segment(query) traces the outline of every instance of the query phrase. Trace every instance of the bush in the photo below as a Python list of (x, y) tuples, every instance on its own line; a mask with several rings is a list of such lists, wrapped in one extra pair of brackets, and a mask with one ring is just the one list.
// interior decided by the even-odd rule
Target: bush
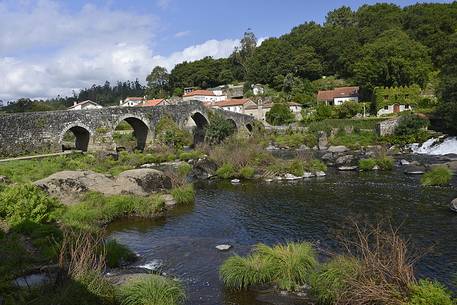
[(348, 119), (353, 117), (362, 112), (362, 105), (355, 101), (348, 101), (337, 107), (335, 107), (337, 116), (341, 119)]
[(321, 121), (326, 119), (330, 119), (334, 117), (334, 111), (333, 107), (329, 105), (325, 105), (324, 103), (318, 103), (318, 104), (316, 107), (315, 117), (317, 121)]
[(251, 179), (253, 178), (255, 174), (255, 170), (254, 168), (249, 166), (244, 166), (246, 167), (242, 167), (239, 172), (241, 177), (247, 179)]
[(232, 135), (236, 132), (236, 127), (231, 122), (226, 119), (219, 113), (215, 113), (210, 116), (210, 122), (206, 129), (205, 139), (208, 143), (213, 144), (219, 144), (227, 138)]
[(187, 177), (192, 170), (192, 166), (190, 164), (186, 163), (181, 163), (178, 167), (177, 172), (178, 170), (178, 175), (182, 177)]
[(312, 275), (311, 280), (311, 291), (318, 301), (319, 304), (329, 304), (327, 305), (337, 304), (340, 297), (346, 292), (348, 285), (348, 281), (352, 278), (357, 277), (360, 270), (359, 262), (354, 257), (337, 256), (322, 266), (319, 271)]
[(384, 171), (391, 170), (392, 170), (394, 166), (394, 160), (390, 157), (381, 157), (377, 159), (376, 158), (376, 162), (380, 169), (381, 170), (386, 170)]
[(276, 126), (282, 125), (289, 124), (295, 121), (295, 117), (291, 110), (290, 110), (288, 105), (285, 103), (274, 103), (270, 110), (266, 114), (266, 121), (270, 124)]
[(5, 188), (0, 194), (0, 217), (5, 219), (10, 225), (16, 225), (27, 220), (35, 223), (47, 223), (56, 220), (57, 215), (60, 210), (61, 206), (56, 199), (50, 197), (36, 186), (26, 184), (24, 185), (16, 185)]
[(250, 255), (244, 258), (237, 256), (231, 257), (225, 261), (220, 270), (221, 277), (227, 287), (234, 289), (245, 289), (250, 286), (269, 283), (275, 284), (281, 289), (291, 291), (309, 282), (310, 276), (318, 264), (315, 251), (310, 243), (286, 243), (288, 244), (270, 247), (263, 244), (258, 244)]
[(327, 171), (327, 165), (322, 161), (317, 159), (313, 159), (305, 163), (305, 170), (309, 171), (310, 172), (317, 172), (321, 171), (323, 172)]
[(364, 171), (369, 171), (373, 170), (373, 168), (377, 165), (377, 161), (374, 159), (370, 158), (368, 159), (361, 159), (359, 162), (359, 168)]
[(172, 189), (171, 192), (172, 195), (177, 204), (189, 204), (194, 202), (195, 200), (195, 191), (192, 185), (188, 184), (183, 186)]
[(427, 280), (422, 280), (417, 284), (413, 285), (411, 288), (411, 296), (409, 301), (406, 305), (454, 305), (450, 292), (442, 285), (438, 283)]
[(156, 126), (156, 137), (159, 142), (170, 147), (179, 149), (186, 145), (190, 145), (192, 143), (192, 139), (191, 135), (186, 130), (180, 129), (178, 125), (173, 120), (173, 119), (167, 116), (163, 116), (159, 121)]
[(430, 171), (424, 174), (421, 179), (421, 184), (425, 186), (427, 186), (448, 185), (452, 178), (452, 171), (448, 168), (444, 166), (437, 166)]
[(226, 179), (232, 178), (236, 176), (236, 172), (235, 169), (233, 165), (229, 163), (224, 163), (216, 172), (217, 176), (221, 178)]
[(272, 281), (275, 271), (270, 261), (269, 261), (258, 255), (253, 254), (244, 258), (237, 255), (228, 258), (222, 265), (220, 269), (220, 276), (226, 287), (230, 289), (239, 290), (248, 289), (249, 287), (269, 283)]
[(118, 297), (121, 305), (173, 305), (182, 304), (185, 299), (185, 291), (183, 287), (179, 282), (157, 275), (150, 275), (146, 278), (131, 281), (125, 285), (120, 287)]
[(119, 243), (115, 240), (110, 240), (105, 243), (106, 259), (106, 263), (108, 267), (113, 268), (119, 267), (127, 263), (130, 263), (135, 261), (137, 257), (132, 251), (125, 246)]
[(400, 118), (399, 122), (396, 128), (395, 129), (395, 135), (400, 136), (414, 135), (420, 130), (427, 127), (429, 125), (429, 121), (426, 119), (418, 116), (414, 114), (406, 114)]

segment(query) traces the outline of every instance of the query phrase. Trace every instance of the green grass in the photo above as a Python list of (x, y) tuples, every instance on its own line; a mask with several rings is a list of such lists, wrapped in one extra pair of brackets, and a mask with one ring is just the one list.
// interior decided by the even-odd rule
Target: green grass
[(391, 157), (387, 157), (386, 156), (382, 157), (365, 159), (361, 159), (359, 162), (359, 168), (364, 171), (371, 171), (376, 166), (378, 166), (380, 170), (387, 171), (392, 170), (394, 166), (394, 161)]
[(129, 249), (125, 246), (119, 243), (115, 240), (110, 240), (105, 243), (106, 259), (106, 263), (108, 267), (113, 268), (119, 267), (125, 264), (134, 262), (137, 258), (135, 254)]
[(88, 193), (81, 203), (70, 206), (62, 216), (62, 222), (67, 225), (85, 229), (93, 229), (107, 224), (118, 218), (128, 216), (133, 216), (147, 218), (158, 216), (163, 211), (164, 205), (164, 199), (159, 195), (153, 195), (149, 197), (143, 197), (120, 195), (106, 197), (98, 193)]
[(433, 282), (428, 280), (421, 280), (418, 284), (411, 286), (411, 296), (409, 301), (406, 305), (452, 305), (457, 304), (453, 300), (450, 292), (441, 284), (437, 282)]
[(349, 280), (356, 277), (360, 269), (359, 263), (352, 257), (337, 256), (328, 262), (322, 265), (318, 272), (314, 273), (311, 277), (311, 291), (313, 296), (315, 297), (319, 304), (326, 305), (330, 305), (337, 304), (338, 299), (347, 289)]
[(357, 149), (361, 147), (373, 145), (378, 142), (378, 137), (374, 131), (360, 131), (358, 132), (347, 133), (343, 132), (339, 132), (334, 136), (330, 138), (330, 143), (333, 145), (343, 145), (348, 147), (352, 149)]
[(273, 141), (282, 147), (297, 148), (304, 144), (308, 146), (309, 147), (313, 147), (318, 144), (317, 143), (317, 138), (315, 134), (316, 133), (300, 133), (296, 133), (288, 134), (284, 134), (278, 135), (273, 138)]
[(183, 287), (179, 282), (157, 275), (151, 275), (147, 277), (148, 278), (135, 280), (120, 287), (118, 294), (118, 299), (121, 305), (175, 305), (182, 304), (185, 299), (185, 292)]
[(171, 190), (171, 194), (178, 205), (181, 204), (190, 204), (194, 202), (195, 202), (195, 196), (196, 194), (193, 185), (189, 184), (183, 186), (174, 188)]
[(179, 159), (183, 161), (187, 161), (192, 159), (193, 160), (199, 159), (203, 154), (200, 151), (194, 150), (192, 151), (181, 152), (179, 155)]
[(421, 179), (421, 184), (424, 186), (433, 186), (448, 185), (452, 178), (452, 171), (448, 168), (444, 166), (438, 166), (423, 175)]
[(216, 172), (217, 176), (223, 179), (227, 179), (232, 178), (236, 176), (236, 172), (235, 168), (232, 164), (228, 163), (224, 163)]
[(227, 288), (234, 289), (246, 289), (253, 286), (267, 283), (277, 285), (280, 289), (291, 291), (296, 290), (301, 286), (309, 282), (310, 276), (318, 264), (315, 251), (310, 243), (288, 243), (284, 245), (277, 245), (272, 247), (262, 244), (258, 244), (250, 255), (246, 257), (234, 256), (226, 260), (220, 268), (220, 276)]
[(325, 131), (329, 132), (333, 129), (338, 128), (342, 128), (351, 127), (361, 129), (375, 129), (378, 123), (386, 119), (374, 118), (367, 118), (365, 119), (328, 119), (318, 122), (314, 122), (307, 124), (310, 132)]
[(239, 175), (243, 178), (246, 179), (252, 179), (254, 177), (255, 173), (255, 168), (254, 168), (250, 166), (244, 166), (246, 167), (242, 167), (239, 171)]

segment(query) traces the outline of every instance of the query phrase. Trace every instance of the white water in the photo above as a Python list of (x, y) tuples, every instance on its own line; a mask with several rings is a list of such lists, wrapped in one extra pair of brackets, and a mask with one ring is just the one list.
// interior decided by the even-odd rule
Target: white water
[(413, 152), (418, 154), (435, 155), (457, 154), (457, 137), (450, 137), (443, 140), (434, 138), (428, 140), (422, 144), (414, 144), (410, 146)]

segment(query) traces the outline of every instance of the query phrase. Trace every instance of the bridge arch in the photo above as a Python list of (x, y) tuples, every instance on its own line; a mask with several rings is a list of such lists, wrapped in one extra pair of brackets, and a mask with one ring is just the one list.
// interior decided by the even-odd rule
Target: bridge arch
[(251, 123), (247, 123), (245, 126), (248, 131), (251, 132), (253, 131), (253, 125)]
[(124, 121), (133, 129), (133, 133), (132, 133), (136, 140), (136, 145), (133, 149), (143, 151), (145, 148), (148, 142), (152, 141), (151, 138), (151, 134), (149, 124), (142, 118), (135, 115), (127, 114), (117, 119), (113, 127), (113, 137), (117, 127)]
[[(59, 136), (59, 144), (61, 145), (62, 151), (67, 150), (74, 148), (78, 150), (84, 151), (88, 151), (89, 147), (90, 140), (92, 133), (89, 128), (85, 124), (79, 123), (74, 123), (66, 126)], [(74, 142), (74, 146), (70, 147), (65, 147), (65, 135), (69, 132), (73, 133), (74, 139), (69, 139)]]
[(226, 119), (226, 120), (232, 127), (234, 132), (236, 132), (238, 129), (238, 127), (234, 119), (230, 118)]

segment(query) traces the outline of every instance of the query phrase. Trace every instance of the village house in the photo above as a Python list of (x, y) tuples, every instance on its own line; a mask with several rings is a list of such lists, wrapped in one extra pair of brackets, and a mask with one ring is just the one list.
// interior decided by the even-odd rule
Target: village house
[(336, 106), (341, 105), (348, 101), (352, 101), (359, 102), (359, 89), (358, 85), (353, 87), (342, 87), (336, 88), (332, 90), (319, 91), (317, 97), (317, 101), (323, 103), (327, 105)]
[(374, 101), (376, 106), (377, 116), (387, 115), (391, 114), (398, 113), (405, 111), (411, 111), (413, 107), (417, 105), (417, 102), (420, 98), (421, 90), (419, 86), (415, 85), (408, 87), (375, 87), (373, 94)]
[(209, 105), (212, 108), (218, 108), (229, 111), (245, 114), (246, 112), (246, 107), (251, 106), (258, 106), (254, 102), (248, 99), (228, 99), (222, 101), (216, 102)]
[(123, 107), (130, 107), (139, 106), (143, 103), (145, 99), (142, 97), (127, 97), (126, 99), (122, 100), (120, 100), (120, 106)]
[(166, 104), (166, 100), (164, 99), (153, 99), (149, 100), (146, 100), (141, 104), (138, 106), (147, 107), (151, 107), (164, 105)]
[[(270, 111), (273, 105), (272, 101), (268, 101), (264, 102), (260, 101), (259, 102), (258, 104), (253, 103), (245, 106), (244, 113), (252, 116), (256, 119), (262, 121), (266, 121), (266, 113)], [(289, 102), (291, 103), (288, 103), (289, 108), (295, 116), (296, 119), (299, 120), (301, 119), (301, 115), (302, 105), (294, 102)]]
[(68, 107), (68, 110), (81, 110), (94, 109), (98, 109), (103, 107), (97, 103), (90, 100), (86, 100), (86, 101), (79, 102), (79, 103), (75, 101), (73, 105), (70, 107)]
[(253, 84), (252, 86), (251, 84), (252, 91), (255, 96), (262, 95), (264, 94), (264, 87), (260, 84)]
[(228, 99), (227, 98), (227, 96), (223, 95), (217, 95), (213, 92), (208, 90), (194, 90), (190, 92), (183, 95), (183, 101), (190, 101), (195, 100), (200, 101), (205, 103), (206, 102), (212, 103), (224, 100)]

